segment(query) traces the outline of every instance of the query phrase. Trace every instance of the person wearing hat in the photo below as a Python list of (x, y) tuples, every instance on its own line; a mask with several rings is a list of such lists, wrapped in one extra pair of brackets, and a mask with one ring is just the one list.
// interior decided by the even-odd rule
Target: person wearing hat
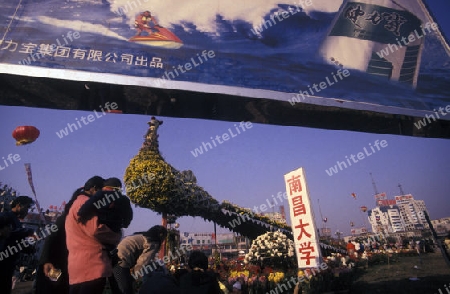
[[(138, 232), (121, 240), (117, 247), (117, 253), (118, 261), (113, 270), (114, 279), (110, 280), (112, 292), (114, 294), (130, 294), (134, 293), (133, 288), (133, 277), (142, 277), (147, 269), (145, 266), (149, 264), (154, 260), (156, 255), (165, 241), (167, 234), (167, 229), (160, 225), (152, 226), (147, 232)], [(134, 273), (132, 277), (131, 271), (132, 267)]]
[(20, 219), (23, 219), (27, 215), (30, 208), (34, 205), (34, 201), (29, 196), (18, 196), (11, 203), (11, 211), (4, 212), (0, 213), (0, 218), (6, 227), (5, 234), (0, 249), (0, 253), (2, 253), (0, 261), (0, 293), (5, 294), (11, 293), (12, 279), (15, 267), (15, 263), (20, 253), (17, 248), (21, 249), (20, 244), (24, 243), (23, 239), (33, 235), (34, 231), (33, 229), (23, 228)]

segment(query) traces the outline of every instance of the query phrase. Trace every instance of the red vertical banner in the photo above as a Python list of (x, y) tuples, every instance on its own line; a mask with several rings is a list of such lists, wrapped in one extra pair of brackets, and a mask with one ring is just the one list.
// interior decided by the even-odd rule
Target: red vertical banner
[(25, 169), (27, 173), (28, 181), (35, 199), (36, 207), (41, 220), (42, 221), (45, 223), (45, 218), (42, 213), (36, 194), (33, 182), (32, 175), (31, 167), (30, 163), (25, 163)]
[(31, 167), (30, 163), (25, 163), (25, 168), (27, 173), (28, 181), (34, 196), (35, 196), (36, 199), (36, 194), (33, 182), (32, 175)]
[(314, 216), (307, 187), (305, 176), (303, 167), (289, 173), (284, 176), (288, 198), (291, 222), (298, 265), (299, 268), (304, 268), (317, 267), (320, 265), (321, 255), (318, 236), (314, 220)]

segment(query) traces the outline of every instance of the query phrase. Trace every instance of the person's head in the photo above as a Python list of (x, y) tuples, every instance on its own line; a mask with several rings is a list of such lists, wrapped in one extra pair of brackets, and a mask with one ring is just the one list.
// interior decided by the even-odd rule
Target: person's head
[(122, 188), (122, 183), (119, 179), (115, 177), (111, 177), (111, 178), (106, 179), (104, 183), (104, 188), (107, 188), (115, 190), (121, 190)]
[(206, 271), (208, 268), (208, 259), (206, 255), (201, 251), (195, 250), (190, 253), (188, 263), (189, 267), (193, 270), (196, 269), (200, 269)]
[(150, 11), (146, 11), (142, 14), (145, 14), (143, 15), (147, 17), (151, 16), (151, 12)]
[(15, 213), (19, 218), (23, 218), (27, 215), (29, 210), (35, 203), (32, 198), (31, 198), (27, 196), (19, 196), (14, 199), (11, 203), (11, 211)]
[(90, 196), (94, 195), (95, 193), (103, 188), (105, 180), (102, 177), (98, 176), (93, 176), (85, 182), (84, 186), (79, 188), (78, 189), (74, 191), (71, 198), (65, 206), (64, 213), (66, 215), (67, 215), (73, 203), (77, 198), (80, 194), (84, 194)]
[(147, 237), (149, 241), (154, 242), (156, 242), (160, 244), (166, 239), (167, 235), (167, 230), (164, 226), (158, 225), (156, 225), (152, 227), (147, 231), (143, 233), (142, 234), (146, 237)]
[(92, 177), (86, 181), (83, 188), (84, 192), (90, 195), (92, 195), (96, 192), (100, 190), (104, 187), (105, 183), (105, 181), (102, 177), (98, 176), (94, 176)]

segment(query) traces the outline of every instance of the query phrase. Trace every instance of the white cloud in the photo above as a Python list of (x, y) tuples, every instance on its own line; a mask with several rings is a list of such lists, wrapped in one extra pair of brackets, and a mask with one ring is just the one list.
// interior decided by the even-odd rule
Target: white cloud
[[(255, 26), (260, 24), (263, 16), (267, 14), (270, 10), (275, 8), (280, 4), (286, 4), (294, 6), (301, 5), (307, 13), (314, 10), (329, 12), (334, 12), (338, 10), (343, 1), (317, 0), (310, 0), (310, 2), (303, 0), (289, 0), (281, 3), (275, 0), (242, 0), (235, 2), (220, 0), (213, 1), (209, 0), (194, 0), (183, 2), (173, 0), (159, 1), (151, 3), (149, 0), (111, 0), (111, 10), (117, 14), (120, 8), (128, 11), (124, 14), (130, 19), (130, 24), (134, 23), (135, 15), (143, 11), (148, 10), (152, 12), (163, 26), (169, 26), (172, 24), (178, 24), (183, 21), (190, 22), (196, 25), (199, 31), (208, 32), (216, 31), (215, 20), (218, 13), (226, 20), (230, 21), (239, 19), (247, 21)], [(308, 7), (305, 2), (312, 3)]]

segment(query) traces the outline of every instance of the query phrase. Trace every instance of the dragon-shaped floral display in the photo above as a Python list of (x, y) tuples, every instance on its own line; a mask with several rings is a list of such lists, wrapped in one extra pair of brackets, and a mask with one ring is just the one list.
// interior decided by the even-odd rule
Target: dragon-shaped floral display
[[(213, 221), (222, 227), (226, 227), (245, 236), (252, 238), (271, 230), (282, 230), (291, 235), (290, 226), (271, 220), (267, 217), (261, 215), (249, 213), (248, 209), (241, 208), (226, 201), (220, 203), (201, 187), (197, 183), (195, 175), (189, 170), (180, 172), (165, 161), (159, 152), (158, 129), (163, 122), (151, 116), (148, 130), (144, 137), (144, 142), (137, 155), (131, 159), (124, 176), (127, 196), (136, 204), (141, 207), (150, 209), (156, 212), (177, 217), (182, 216), (199, 216), (206, 220)], [(239, 225), (233, 225), (233, 220), (245, 214), (245, 220)]]

